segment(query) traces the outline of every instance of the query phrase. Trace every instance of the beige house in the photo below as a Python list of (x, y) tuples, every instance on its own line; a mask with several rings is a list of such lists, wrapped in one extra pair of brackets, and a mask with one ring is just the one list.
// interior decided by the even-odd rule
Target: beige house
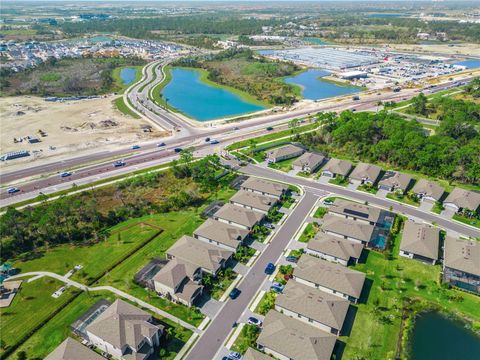
[(361, 255), (364, 245), (360, 243), (330, 235), (320, 231), (316, 236), (307, 243), (306, 253), (320, 258), (329, 261), (341, 264), (341, 265), (346, 266), (351, 263), (357, 263)]
[(322, 175), (327, 177), (334, 178), (337, 176), (347, 177), (353, 167), (352, 163), (350, 161), (332, 158), (331, 158), (322, 169)]
[(65, 340), (46, 357), (45, 360), (104, 360), (105, 358), (101, 356), (92, 350), (75, 340), (69, 337)]
[(362, 222), (344, 218), (332, 214), (328, 214), (323, 217), (322, 231), (327, 234), (335, 236), (367, 246), (374, 237), (375, 230), (375, 226)]
[(387, 216), (384, 211), (376, 207), (372, 206), (345, 200), (339, 199), (335, 199), (334, 203), (330, 205), (328, 210), (329, 214), (356, 221), (367, 224), (374, 225), (378, 224), (383, 221), (385, 216)]
[(350, 269), (341, 265), (332, 263), (307, 254), (301, 256), (293, 272), (293, 276), (296, 281), (349, 300), (356, 303), (360, 297), (365, 279), (365, 274), (361, 272)]
[(480, 205), (480, 192), (470, 190), (466, 190), (461, 188), (456, 187), (447, 197), (444, 201), (443, 204), (445, 207), (453, 209), (457, 212), (465, 210), (469, 210), (475, 212), (479, 209)]
[(239, 190), (236, 194), (234, 194), (230, 200), (230, 203), (235, 205), (240, 206), (246, 209), (260, 212), (266, 215), (279, 200), (278, 198), (272, 197), (266, 195), (262, 195), (248, 191), (243, 190)]
[(434, 202), (439, 201), (444, 193), (444, 189), (439, 185), (435, 182), (424, 179), (420, 179), (415, 185), (412, 190), (415, 195), (423, 201)]
[(390, 192), (398, 192), (405, 193), (405, 192), (409, 186), (413, 179), (413, 177), (407, 174), (394, 171), (387, 171), (383, 176), (379, 182), (379, 189), (386, 190)]
[(274, 197), (279, 199), (286, 193), (288, 189), (287, 185), (253, 177), (249, 177), (241, 186), (242, 190), (248, 191), (263, 195)]
[(224, 268), (226, 264), (233, 254), (233, 252), (205, 242), (201, 241), (189, 236), (183, 236), (169, 248), (166, 253), (169, 260), (176, 259), (183, 263), (188, 263), (201, 268), (202, 272), (207, 272), (215, 275), (220, 269)]
[(403, 235), (400, 246), (400, 255), (412, 259), (417, 259), (434, 265), (438, 261), (439, 255), (440, 229), (428, 224), (419, 223), (409, 220), (404, 225)]
[(122, 300), (117, 300), (112, 304), (91, 323), (85, 329), (87, 335), (90, 342), (99, 349), (106, 352), (116, 359), (146, 359), (154, 352), (154, 348), (159, 346), (159, 340), (163, 331), (163, 327), (154, 325), (152, 316), (148, 313)]
[(295, 281), (288, 281), (282, 293), (278, 295), (275, 301), (275, 310), (293, 318), (295, 318), (309, 324), (317, 327), (322, 330), (338, 336), (341, 330), (349, 308), (350, 302), (347, 300), (334, 295)]
[(266, 155), (266, 159), (268, 163), (274, 163), (293, 158), (301, 155), (306, 151), (302, 148), (291, 144), (284, 146), (267, 151)]
[(270, 310), (267, 314), (263, 323), (263, 328), (257, 340), (257, 344), (258, 348), (280, 360), (330, 360), (336, 341), (336, 336), (309, 324), (280, 313), (274, 310)]
[(242, 207), (228, 203), (223, 206), (215, 213), (213, 217), (214, 219), (224, 223), (234, 225), (246, 230), (251, 230), (254, 226), (262, 221), (266, 214), (260, 212), (246, 209)]
[(196, 298), (202, 294), (203, 286), (199, 284), (202, 278), (202, 269), (198, 266), (180, 260), (174, 259), (168, 262), (153, 278), (153, 282), (155, 290), (157, 293), (165, 297), (170, 296), (171, 300), (185, 305), (191, 307), (194, 303)]
[(480, 241), (474, 240), (458, 239), (450, 237), (445, 238), (444, 251), (444, 262), (443, 277), (444, 281), (449, 283), (464, 290), (480, 294)]
[(217, 246), (235, 252), (238, 248), (245, 240), (249, 236), (249, 231), (236, 226), (227, 224), (223, 222), (211, 219), (208, 219), (194, 231), (193, 236), (197, 239)]
[(293, 169), (297, 171), (303, 171), (308, 173), (312, 173), (316, 171), (323, 164), (325, 160), (325, 156), (317, 153), (306, 152), (293, 162)]
[(378, 166), (366, 163), (360, 163), (355, 166), (349, 177), (351, 182), (355, 184), (366, 184), (373, 185), (379, 179), (382, 169)]

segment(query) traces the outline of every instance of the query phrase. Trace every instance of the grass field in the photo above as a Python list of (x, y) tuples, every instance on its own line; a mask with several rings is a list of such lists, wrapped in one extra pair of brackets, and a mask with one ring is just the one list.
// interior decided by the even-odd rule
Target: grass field
[(123, 96), (121, 96), (116, 99), (113, 102), (115, 106), (119, 111), (128, 116), (130, 116), (136, 119), (140, 119), (141, 117), (135, 112), (130, 109), (125, 102)]
[(453, 217), (454, 220), (470, 225), (475, 227), (480, 228), (480, 219), (479, 217), (475, 218), (468, 218), (459, 214), (455, 214)]
[(388, 193), (386, 197), (389, 199), (390, 199), (403, 203), (417, 207), (419, 206), (419, 202), (416, 202), (411, 199), (407, 196), (402, 194), (394, 193)]
[(40, 80), (45, 82), (58, 81), (61, 77), (61, 75), (57, 73), (53, 72), (50, 72), (43, 74), (40, 76)]
[(305, 243), (312, 239), (316, 234), (319, 230), (318, 226), (317, 225), (313, 223), (309, 223), (305, 228), (303, 232), (297, 241)]
[(290, 172), (288, 171), (292, 170), (292, 165), (295, 160), (297, 160), (298, 157), (294, 157), (296, 158), (293, 158), (274, 163), (269, 164), (269, 167), (275, 169), (286, 172)]

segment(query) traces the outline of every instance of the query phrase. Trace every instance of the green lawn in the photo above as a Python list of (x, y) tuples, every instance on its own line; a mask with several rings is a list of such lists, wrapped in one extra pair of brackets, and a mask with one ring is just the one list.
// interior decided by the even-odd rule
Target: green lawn
[(239, 335), (232, 346), (232, 350), (244, 354), (249, 347), (256, 348), (256, 341), (260, 333), (260, 329), (254, 325), (246, 324), (242, 329)]
[(2, 329), (0, 333), (0, 337), (3, 344), (1, 354), (13, 345), (19, 342), (22, 338), (26, 336), (64, 304), (73, 296), (74, 290), (69, 289), (56, 299), (50, 296), (64, 284), (59, 281), (44, 277), (28, 283), (25, 278), (18, 293), (9, 307), (0, 309)]
[(119, 111), (128, 116), (130, 116), (136, 119), (140, 119), (141, 117), (135, 112), (130, 109), (125, 103), (123, 96), (121, 96), (116, 99), (113, 102), (115, 106)]
[(265, 293), (255, 309), (255, 312), (261, 315), (266, 315), (266, 314), (269, 310), (274, 308), (275, 300), (278, 294), (273, 291), (270, 291)]
[(309, 223), (306, 227), (301, 235), (298, 240), (298, 241), (306, 243), (307, 242), (313, 238), (319, 230), (319, 227), (314, 223)]
[[(453, 313), (472, 320), (476, 329), (480, 328), (480, 297), (453, 289), (443, 288), (440, 284), (441, 265), (433, 266), (424, 264), (418, 261), (399, 257), (398, 252), (400, 240), (396, 238), (393, 252), (394, 256), (392, 260), (387, 260), (385, 255), (374, 251), (369, 251), (366, 263), (355, 265), (355, 269), (367, 273), (367, 282), (372, 282), (367, 302), (359, 304), (352, 331), (350, 337), (340, 337), (346, 344), (343, 359), (394, 359), (399, 335), (402, 312), (407, 300), (418, 299), (423, 302), (439, 306), (441, 310)], [(370, 287), (367, 283), (364, 289)]]
[(269, 164), (268, 166), (271, 168), (279, 170), (286, 172), (290, 172), (288, 171), (292, 170), (292, 166), (293, 162), (298, 158), (297, 157), (289, 159), (274, 163)]
[(40, 80), (46, 82), (51, 82), (60, 80), (61, 76), (60, 74), (53, 72), (47, 72), (49, 73), (45, 73), (40, 76)]
[(345, 187), (349, 184), (349, 180), (347, 177), (337, 176), (336, 177), (329, 180), (328, 182), (331, 184), (337, 185)]
[(435, 203), (432, 208), (431, 211), (432, 212), (438, 214), (440, 214), (444, 209), (443, 204), (440, 202), (435, 202)]
[(232, 271), (230, 272), (225, 273), (227, 274), (219, 274), (216, 280), (213, 284), (211, 291), (211, 297), (216, 300), (219, 300), (226, 290), (232, 284), (235, 279), (237, 275), (238, 274)]
[(327, 208), (323, 207), (319, 207), (315, 212), (313, 216), (315, 218), (322, 218), (327, 214), (328, 210)]
[(365, 184), (361, 184), (363, 185), (358, 186), (357, 190), (373, 194), (376, 194), (378, 190), (378, 188), (374, 186), (370, 186)]
[(417, 202), (412, 199), (406, 195), (401, 194), (397, 193), (388, 193), (386, 197), (393, 200), (410, 205), (418, 207), (419, 206), (419, 202)]
[(453, 217), (454, 220), (470, 225), (475, 227), (480, 228), (480, 219), (479, 217), (475, 218), (468, 218), (459, 214), (455, 214)]

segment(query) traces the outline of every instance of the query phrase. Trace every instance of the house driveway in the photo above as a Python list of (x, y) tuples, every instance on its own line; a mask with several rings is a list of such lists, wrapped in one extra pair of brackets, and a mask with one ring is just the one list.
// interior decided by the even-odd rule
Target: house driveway
[(323, 175), (321, 175), (318, 179), (317, 181), (320, 183), (325, 184), (327, 184), (331, 178), (327, 176)]
[(210, 297), (210, 295), (204, 294), (203, 294), (201, 298), (197, 301), (197, 306), (202, 314), (209, 317), (209, 318), (213, 318), (217, 313), (220, 309), (223, 303)]
[(441, 212), (440, 216), (446, 219), (451, 219), (456, 212), (455, 210), (448, 207), (444, 207), (446, 208)]
[(248, 246), (256, 250), (260, 251), (260, 252), (264, 250), (266, 246), (266, 244), (256, 241), (255, 241)]
[(358, 188), (359, 184), (355, 183), (350, 183), (347, 185), (347, 189), (352, 190), (356, 190)]
[(250, 268), (245, 265), (239, 262), (231, 269), (238, 274), (239, 274), (243, 276), (248, 272), (249, 269)]
[(376, 196), (382, 198), (386, 198), (389, 193), (389, 191), (384, 189), (379, 189), (376, 194)]
[(421, 201), (420, 204), (419, 209), (423, 210), (424, 211), (430, 211), (435, 203), (429, 201), (423, 200), (425, 201)]

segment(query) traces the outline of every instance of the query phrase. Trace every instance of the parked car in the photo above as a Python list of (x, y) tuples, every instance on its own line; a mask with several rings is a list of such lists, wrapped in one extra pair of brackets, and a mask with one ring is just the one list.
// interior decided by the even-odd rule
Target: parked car
[(233, 300), (235, 299), (240, 295), (241, 291), (237, 288), (233, 288), (229, 294), (229, 297)]
[(142, 148), (138, 145), (134, 145), (133, 144), (132, 149), (139, 149)]
[(271, 275), (269, 274), (273, 274), (273, 271), (274, 273), (276, 267), (275, 266), (273, 263), (268, 263), (265, 269), (265, 273)]
[(60, 175), (61, 179), (62, 178), (68, 177), (72, 175), (72, 172), (62, 172)]
[(237, 352), (231, 351), (228, 356), (230, 358), (228, 359), (235, 360), (240, 360), (242, 359), (242, 355), (241, 354)]
[(239, 130), (239, 127), (234, 127), (233, 131), (234, 130), (236, 131)]
[(182, 150), (182, 148), (175, 148), (174, 151), (176, 153), (180, 153)]
[(334, 201), (327, 199), (325, 200), (323, 200), (323, 204), (326, 205), (331, 205), (335, 202)]
[(207, 137), (205, 140), (205, 142), (210, 142), (210, 137)]
[(219, 144), (220, 143), (219, 140), (213, 139), (210, 141), (210, 144)]
[(271, 127), (267, 127), (266, 129), (267, 131), (271, 131), (275, 128)]
[(298, 258), (294, 256), (287, 256), (286, 259), (286, 261), (290, 262), (295, 263), (298, 261)]
[(7, 193), (12, 194), (17, 192), (20, 191), (17, 187), (11, 187), (7, 189)]
[(114, 162), (114, 167), (121, 167), (125, 165), (126, 164), (123, 160), (119, 160)]
[(272, 286), (278, 287), (279, 288), (283, 290), (284, 289), (284, 285), (278, 282), (273, 282)]
[(247, 323), (253, 325), (260, 327), (261, 327), (262, 323), (262, 321), (254, 317), (250, 317), (247, 319)]
[(272, 285), (270, 288), (270, 290), (274, 291), (276, 293), (282, 293), (283, 289), (283, 288), (276, 286)]
[(274, 229), (275, 227), (273, 224), (269, 223), (265, 223), (264, 226), (269, 229)]
[(163, 147), (167, 145), (163, 142), (162, 142), (158, 144), (157, 143), (157, 147)]

